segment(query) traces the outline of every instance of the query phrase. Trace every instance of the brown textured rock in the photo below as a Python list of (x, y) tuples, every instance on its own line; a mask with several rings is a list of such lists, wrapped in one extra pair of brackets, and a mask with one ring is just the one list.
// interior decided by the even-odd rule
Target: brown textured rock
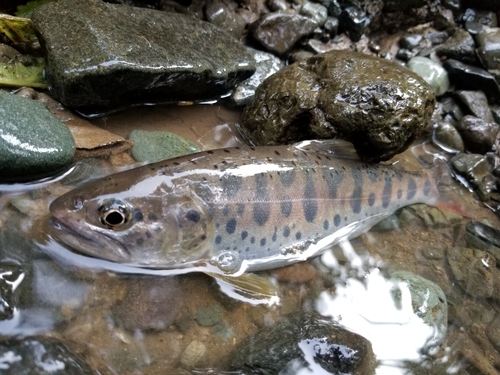
[(261, 145), (285, 144), (307, 139), (341, 138), (353, 143), (360, 157), (368, 161), (386, 160), (406, 149), (428, 124), (435, 106), (435, 97), (432, 89), (421, 77), (401, 66), (383, 59), (349, 51), (332, 51), (292, 64), (266, 79), (259, 87), (252, 102), (246, 108), (241, 119), (243, 130), (254, 143)]

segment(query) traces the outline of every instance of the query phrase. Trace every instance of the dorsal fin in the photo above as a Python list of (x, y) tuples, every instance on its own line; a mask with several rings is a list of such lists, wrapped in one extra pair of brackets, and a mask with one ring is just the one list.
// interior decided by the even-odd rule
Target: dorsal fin
[(327, 140), (310, 140), (304, 141), (294, 144), (294, 147), (302, 151), (309, 152), (313, 152), (326, 155), (337, 158), (347, 159), (361, 161), (355, 150), (353, 144), (347, 141), (339, 139), (329, 139)]

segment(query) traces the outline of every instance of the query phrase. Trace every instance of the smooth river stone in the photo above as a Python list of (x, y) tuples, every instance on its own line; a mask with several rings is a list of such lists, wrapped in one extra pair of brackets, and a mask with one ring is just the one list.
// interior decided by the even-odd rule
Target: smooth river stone
[(75, 144), (69, 128), (51, 114), (46, 106), (34, 100), (20, 97), (0, 90), (0, 182), (13, 182), (26, 181), (51, 175), (62, 170), (72, 161), (75, 151)]
[(97, 0), (64, 0), (39, 6), (33, 14), (33, 20), (41, 43), (47, 54), (47, 77), (51, 85), (51, 93), (64, 105), (79, 109), (90, 114), (94, 111), (104, 111), (142, 103), (209, 100), (216, 99), (230, 90), (239, 82), (249, 77), (255, 70), (255, 62), (250, 54), (240, 42), (211, 24), (192, 17), (149, 9), (104, 3)]

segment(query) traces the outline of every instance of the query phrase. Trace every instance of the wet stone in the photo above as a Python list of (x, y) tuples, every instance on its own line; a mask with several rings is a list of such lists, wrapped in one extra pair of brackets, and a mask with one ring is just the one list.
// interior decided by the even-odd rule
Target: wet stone
[(71, 133), (66, 125), (65, 125), (49, 112), (46, 106), (34, 100), (20, 97), (1, 90), (0, 95), (0, 108), (1, 112), (0, 121), (0, 181), (4, 182), (25, 181), (38, 178), (46, 177), (61, 171), (71, 163), (75, 152), (75, 144)]
[(371, 161), (385, 160), (406, 149), (427, 125), (435, 105), (435, 97), (432, 89), (421, 77), (400, 65), (383, 59), (348, 51), (331, 51), (288, 66), (267, 78), (258, 88), (254, 98), (245, 109), (241, 118), (242, 131), (256, 144), (261, 145), (287, 144), (306, 139), (320, 138), (318, 139), (339, 138), (352, 142), (361, 158)]
[(34, 13), (33, 18), (40, 40), (47, 53), (47, 77), (52, 87), (52, 94), (64, 105), (94, 113), (138, 103), (190, 101), (216, 99), (230, 90), (237, 83), (251, 75), (255, 69), (254, 61), (240, 42), (209, 23), (179, 14), (105, 3), (97, 0), (69, 0), (46, 4), (37, 8)]
[(191, 141), (172, 133), (163, 131), (156, 131), (134, 130), (129, 134), (129, 139), (133, 140), (134, 144), (131, 150), (131, 154), (136, 161), (143, 162), (149, 162), (151, 163), (176, 157), (200, 151), (200, 149), (197, 144)]
[(428, 58), (424, 57), (417, 56), (410, 59), (407, 64), (408, 68), (423, 78), (434, 90), (436, 96), (442, 95), (448, 91), (449, 87), (449, 83), (448, 74), (444, 68), (440, 64), (435, 62)]
[(405, 36), (400, 39), (399, 42), (400, 47), (411, 51), (412, 50), (419, 45), (423, 38), (424, 37), (420, 34), (412, 34)]
[(235, 7), (231, 2), (222, 0), (210, 0), (206, 2), (205, 11), (205, 16), (207, 21), (228, 32), (232, 36), (239, 39), (245, 30), (246, 23), (242, 16), (235, 12)]
[(453, 125), (443, 122), (438, 124), (434, 131), (433, 138), (433, 142), (444, 150), (448, 152), (454, 152), (458, 151), (460, 152), (464, 152), (464, 144), (462, 139), (459, 133)]
[(487, 70), (497, 78), (500, 78), (500, 69), (499, 65), (500, 55), (500, 47), (498, 41), (500, 38), (500, 28), (495, 27), (481, 31), (476, 37), (477, 45), (477, 54), (483, 65)]
[(450, 82), (454, 85), (456, 89), (471, 90), (482, 90), (486, 95), (496, 99), (500, 99), (500, 90), (498, 85), (495, 80), (494, 76), (485, 70), (475, 66), (463, 63), (457, 60), (452, 59), (448, 59), (443, 63), (443, 67), (448, 71)]
[(476, 221), (470, 221), (466, 226), (466, 232), (465, 237), (466, 245), (471, 248), (474, 248), (485, 251), (492, 255), (495, 259), (498, 265), (500, 262), (500, 231), (492, 227), (481, 223)]
[(320, 4), (312, 2), (305, 1), (300, 9), (300, 14), (308, 17), (312, 19), (316, 22), (318, 26), (323, 26), (326, 21), (328, 16), (328, 12), (326, 7)]
[(473, 91), (455, 90), (454, 95), (470, 112), (470, 114), (482, 119), (487, 122), (493, 122), (494, 120), (491, 111), (489, 107), (487, 98), (485, 94), (481, 91)]
[(278, 58), (272, 54), (256, 50), (252, 48), (247, 48), (253, 56), (256, 62), (257, 68), (254, 74), (249, 78), (237, 85), (231, 96), (231, 100), (235, 106), (240, 106), (247, 105), (252, 99), (258, 86), (269, 76), (275, 73), (285, 66), (281, 59)]
[(269, 327), (265, 327), (246, 338), (236, 347), (230, 355), (231, 361), (231, 368), (247, 373), (264, 374), (295, 374), (311, 365), (320, 366), (329, 373), (336, 374), (343, 373), (370, 374), (374, 373), (375, 360), (370, 343), (363, 337), (347, 330), (334, 322), (315, 313), (297, 312), (284, 317), (280, 321)]
[(332, 17), (328, 17), (323, 27), (329, 34), (331, 38), (335, 37), (337, 35), (339, 26), (339, 22), (338, 18)]
[(431, 248), (426, 248), (422, 249), (422, 256), (427, 259), (430, 260), (440, 260), (444, 258), (445, 256), (445, 250), (441, 248), (435, 247), (429, 247)]
[(29, 337), (22, 339), (11, 339), (0, 342), (0, 348), (1, 368), (2, 374), (9, 375), (50, 374), (79, 375), (84, 375), (93, 373), (87, 363), (77, 355), (70, 352), (65, 344), (54, 339)]
[(202, 326), (206, 327), (213, 326), (220, 322), (223, 318), (224, 312), (223, 308), (218, 304), (215, 303), (210, 305), (204, 306), (199, 308), (196, 314), (196, 319), (198, 323)]
[(155, 330), (159, 331), (166, 330), (175, 320), (183, 305), (183, 291), (181, 286), (177, 277), (145, 278), (130, 278), (126, 283), (126, 297), (113, 308), (113, 316), (120, 326), (130, 331), (141, 330)]
[(477, 59), (475, 48), (475, 44), (474, 40), (470, 34), (466, 31), (460, 28), (455, 30), (452, 36), (443, 43), (436, 47), (436, 52), (437, 56), (455, 59), (461, 61), (465, 63), (475, 63)]
[(378, 223), (374, 226), (373, 225), (372, 230), (383, 231), (388, 231), (395, 230), (400, 228), (399, 221), (397, 215), (393, 214)]
[(194, 367), (198, 364), (205, 354), (207, 349), (203, 343), (199, 341), (195, 340), (190, 342), (181, 355), (180, 360), (182, 366), (188, 369), (190, 369)]
[[(429, 345), (434, 346), (442, 342), (446, 337), (448, 318), (447, 299), (442, 289), (435, 283), (420, 276), (407, 271), (396, 271), (391, 274), (391, 279), (401, 281), (407, 285), (411, 295), (412, 301), (412, 306), (415, 314), (425, 322), (429, 326), (435, 329), (433, 336), (430, 339)], [(393, 294), (397, 304), (401, 305), (401, 290), (394, 289)]]
[(483, 155), (475, 154), (464, 154), (462, 153), (455, 156), (450, 159), (450, 163), (455, 170), (461, 175), (465, 177), (470, 184), (475, 188), (478, 187), (481, 182), (485, 176), (489, 175), (490, 171), (489, 165), (486, 159)]
[(356, 7), (350, 6), (344, 9), (341, 13), (339, 17), (339, 32), (346, 32), (350, 39), (354, 42), (358, 42), (361, 38), (363, 34), (366, 27), (366, 15), (363, 11)]
[(462, 118), (455, 126), (462, 137), (466, 150), (470, 152), (483, 154), (491, 150), (496, 140), (499, 129), (499, 125), (493, 122), (487, 122), (479, 118), (468, 115)]
[(455, 29), (455, 23), (453, 13), (450, 9), (445, 9), (438, 13), (434, 21), (434, 26), (437, 30), (441, 30), (452, 31)]
[(490, 322), (490, 323), (485, 331), (486, 335), (497, 351), (500, 352), (500, 314), (497, 314), (496, 318)]
[(318, 25), (313, 19), (302, 15), (283, 13), (271, 13), (264, 16), (250, 28), (251, 36), (257, 41), (267, 50), (281, 56), (286, 54), (295, 44), (299, 39), (312, 33)]
[(455, 99), (449, 96), (445, 97), (440, 98), (440, 100), (438, 104), (440, 108), (440, 114), (444, 116), (448, 114), (452, 116), (454, 120), (459, 120), (464, 116), (464, 112)]

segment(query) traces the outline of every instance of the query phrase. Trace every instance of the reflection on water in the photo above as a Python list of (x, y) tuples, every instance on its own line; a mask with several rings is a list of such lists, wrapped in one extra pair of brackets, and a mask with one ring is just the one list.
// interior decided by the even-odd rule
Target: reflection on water
[[(463, 261), (451, 249), (464, 247), (465, 220), (421, 205), (400, 210), (397, 217), (398, 225), (388, 230), (375, 230), (307, 262), (306, 266), (298, 265), (290, 277), (282, 279), (271, 271), (257, 274), (263, 279), (272, 281), (280, 303), (250, 304), (252, 295), (243, 294), (221, 281), (201, 273), (187, 273), (182, 270), (141, 269), (87, 257), (62, 247), (47, 234), (48, 206), (58, 196), (91, 177), (108, 173), (116, 167), (98, 162), (82, 176), (78, 176), (82, 163), (57, 178), (34, 185), (11, 186), (0, 190), (0, 337), (31, 336), (57, 338), (102, 374), (187, 374), (186, 370), (197, 369), (194, 373), (218, 373), (207, 369), (230, 370), (232, 350), (247, 336), (301, 311), (316, 311), (369, 340), (378, 361), (376, 374), (432, 373), (471, 371), (495, 374), (500, 367), (498, 345), (485, 330), (498, 320), (498, 296), (475, 297), (474, 287), (481, 291), (483, 287), (471, 278), (466, 291), (457, 280), (460, 271), (465, 279), (473, 259), (486, 260), (479, 249)], [(207, 128), (221, 125), (208, 136), (200, 127), (186, 135), (206, 147), (234, 145), (237, 141), (224, 119), (209, 117)], [(393, 276), (393, 271), (409, 271), (438, 285), (446, 294), (449, 325), (442, 326), (447, 314), (438, 308), (441, 299), (424, 294), (415, 304), (415, 277), (409, 281)], [(327, 373), (314, 361), (315, 350), (322, 351), (319, 341), (317, 346), (300, 343), (307, 366), (294, 362), (289, 364), (287, 373), (310, 374)], [(496, 219), (488, 210), (477, 207), (476, 217), (497, 224)], [(0, 366), (7, 366), (8, 358), (4, 355), (0, 360)]]

